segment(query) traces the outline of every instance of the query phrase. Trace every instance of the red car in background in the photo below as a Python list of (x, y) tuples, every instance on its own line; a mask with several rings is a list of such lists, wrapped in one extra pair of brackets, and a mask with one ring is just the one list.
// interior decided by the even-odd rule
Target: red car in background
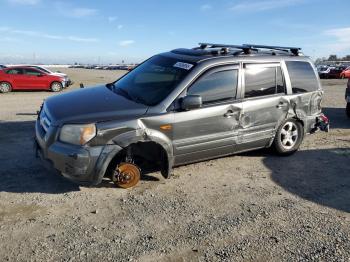
[(65, 78), (63, 77), (47, 73), (36, 68), (30, 67), (20, 67), (8, 67), (0, 70), (0, 92), (5, 93), (9, 92), (13, 90), (50, 90), (54, 92), (58, 92), (67, 86), (66, 85)]
[(350, 67), (347, 68), (341, 72), (341, 78), (350, 78)]

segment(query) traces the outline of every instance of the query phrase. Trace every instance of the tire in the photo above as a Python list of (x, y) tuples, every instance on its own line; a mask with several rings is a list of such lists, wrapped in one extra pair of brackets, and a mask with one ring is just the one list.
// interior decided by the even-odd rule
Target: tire
[(0, 93), (7, 93), (12, 91), (12, 87), (10, 83), (6, 82), (0, 82)]
[(53, 92), (58, 92), (62, 91), (63, 87), (61, 83), (57, 82), (53, 82), (50, 87), (50, 90)]
[(277, 130), (274, 140), (273, 145), (273, 147), (277, 153), (277, 154), (282, 155), (290, 155), (296, 152), (298, 149), (303, 140), (304, 134), (304, 130), (302, 124), (294, 119), (287, 119), (287, 120), (283, 122)]
[(346, 108), (346, 114), (349, 119), (350, 117), (350, 103), (347, 103)]

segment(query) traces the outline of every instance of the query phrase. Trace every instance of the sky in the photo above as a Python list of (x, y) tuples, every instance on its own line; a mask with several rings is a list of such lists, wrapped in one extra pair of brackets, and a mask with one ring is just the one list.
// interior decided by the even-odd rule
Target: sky
[(175, 1), (161, 0), (115, 0), (111, 1), (103, 0), (96, 1), (84, 0), (0, 0), (1, 17), (0, 22), (0, 64), (19, 63), (104, 63), (137, 63), (155, 54), (182, 47), (193, 48), (200, 42), (227, 44), (241, 44), (248, 43), (272, 45), (297, 46), (302, 48), (304, 53), (312, 57), (327, 57), (331, 54), (342, 56), (350, 53), (350, 0), (210, 0), (206, 1), (194, 0), (179, 0)]

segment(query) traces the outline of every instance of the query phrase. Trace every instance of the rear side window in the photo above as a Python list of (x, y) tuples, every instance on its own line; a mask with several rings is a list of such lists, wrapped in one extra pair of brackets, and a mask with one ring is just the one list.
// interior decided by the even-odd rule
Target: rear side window
[(285, 87), (282, 72), (280, 67), (274, 67), (250, 66), (245, 69), (245, 98), (257, 97), (261, 96), (272, 95), (280, 93), (285, 93)]
[(291, 82), (292, 88), (293, 93), (297, 93), (312, 92), (318, 89), (319, 88), (317, 78), (313, 69), (310, 63), (306, 62), (298, 61), (286, 61), (286, 63), (290, 78)]
[(219, 71), (206, 74), (194, 83), (189, 89), (187, 93), (189, 95), (201, 95), (203, 104), (215, 103), (234, 99), (236, 95), (237, 86), (238, 78), (238, 70), (233, 69), (231, 70)]
[(23, 69), (17, 68), (15, 69), (11, 69), (6, 72), (8, 74), (14, 75), (23, 74)]

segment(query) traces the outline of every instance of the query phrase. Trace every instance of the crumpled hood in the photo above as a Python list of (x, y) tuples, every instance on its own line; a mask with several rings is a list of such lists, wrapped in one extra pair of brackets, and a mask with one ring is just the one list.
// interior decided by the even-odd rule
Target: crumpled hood
[(44, 109), (49, 117), (53, 125), (60, 125), (68, 123), (91, 123), (118, 119), (129, 118), (142, 115), (146, 113), (148, 108), (147, 106), (133, 102), (113, 92), (105, 86), (100, 86), (96, 87), (80, 89), (51, 97), (45, 100)]

